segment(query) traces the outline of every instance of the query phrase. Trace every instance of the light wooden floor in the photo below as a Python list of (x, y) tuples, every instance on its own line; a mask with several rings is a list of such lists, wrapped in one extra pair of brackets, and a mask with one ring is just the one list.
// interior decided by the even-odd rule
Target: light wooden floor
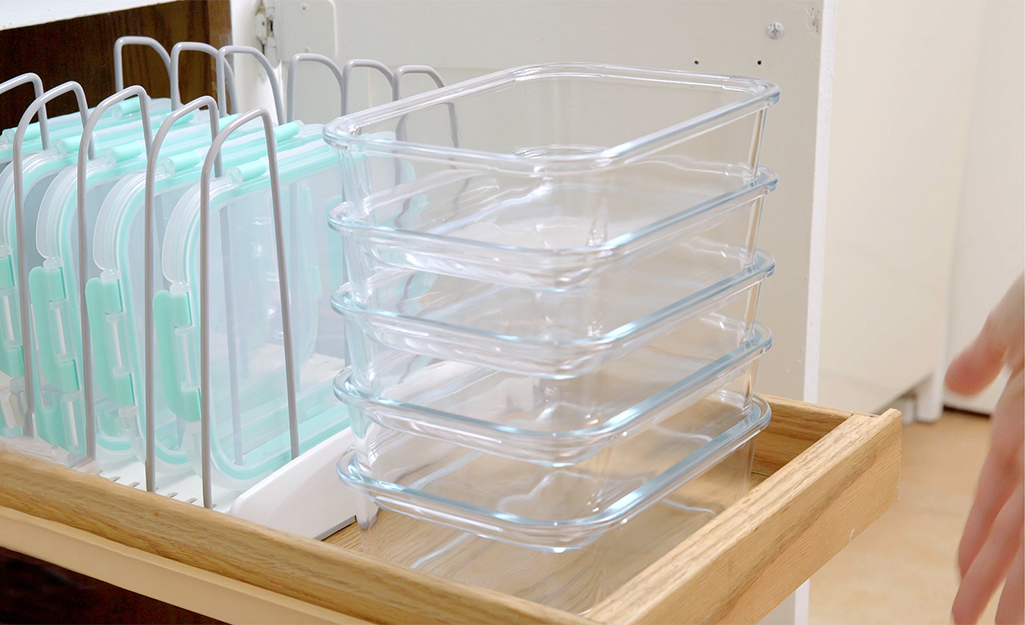
[[(980, 416), (949, 412), (936, 424), (918, 423), (904, 427), (900, 500), (896, 505), (813, 577), (811, 584), (810, 622), (814, 624), (845, 625), (950, 623), (950, 606), (957, 589), (956, 551), (962, 528), (972, 502), (977, 476), (987, 450), (990, 429), (988, 419)], [(980, 623), (993, 623), (995, 600)]]

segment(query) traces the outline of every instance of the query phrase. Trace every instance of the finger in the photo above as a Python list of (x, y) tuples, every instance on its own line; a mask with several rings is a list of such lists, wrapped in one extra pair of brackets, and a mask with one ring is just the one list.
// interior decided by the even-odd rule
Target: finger
[(997, 516), (1010, 498), (1018, 481), (1016, 476), (1006, 463), (996, 461), (991, 454), (987, 459), (980, 474), (974, 503), (967, 519), (958, 550), (958, 560), (961, 577), (965, 577), (986, 541)]
[(1025, 494), (1020, 486), (996, 518), (989, 536), (964, 578), (953, 603), (952, 616), (958, 625), (976, 623), (991, 598), (1004, 578), (1021, 544), (1023, 525), (1025, 525)]
[(1021, 463), (1022, 447), (1025, 440), (1025, 423), (1022, 418), (1025, 407), (1023, 376), (1019, 374), (1010, 380), (993, 413), (993, 430), (990, 450), (984, 462), (977, 485), (975, 498), (958, 549), (958, 560), (961, 576), (965, 575), (981, 548), (997, 515), (1013, 492), (1015, 485), (1021, 477)]
[(1008, 346), (1001, 341), (994, 322), (988, 320), (980, 333), (969, 346), (964, 349), (951, 363), (946, 373), (945, 384), (953, 392), (964, 395), (974, 395), (982, 391), (997, 377), (1004, 365), (1004, 354)]
[(996, 625), (1021, 625), (1025, 620), (1025, 543), (1019, 548), (1008, 575), (998, 604), (995, 620)]
[(1025, 339), (1025, 275), (1019, 277), (989, 315), (981, 332), (972, 343), (953, 361), (948, 369), (945, 381), (949, 389), (959, 394), (974, 395), (983, 390), (999, 373), (1005, 364), (1017, 371), (1023, 369), (1023, 353), (1022, 344)]

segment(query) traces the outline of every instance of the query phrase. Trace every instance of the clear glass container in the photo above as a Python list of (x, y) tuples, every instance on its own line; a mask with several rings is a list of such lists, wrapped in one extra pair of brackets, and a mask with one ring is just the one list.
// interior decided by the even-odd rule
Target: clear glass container
[(718, 439), (717, 462), (695, 465), (681, 463), (622, 498), (619, 506), (590, 516), (545, 524), (527, 522), (521, 526), (519, 517), (497, 510), (490, 510), (454, 503), (438, 495), (365, 477), (353, 456), (344, 456), (338, 467), (342, 480), (362, 494), (357, 511), (364, 551), (384, 560), (481, 587), (485, 587), (572, 612), (583, 613), (686, 538), (747, 492), (754, 445), (751, 437), (768, 423), (768, 406), (756, 396), (749, 416), (730, 436)]
[[(771, 334), (754, 320), (759, 288), (772, 263), (765, 257), (760, 270), (737, 277), (739, 288), (729, 289), (721, 296), (692, 303), (662, 322), (666, 330), (649, 341), (624, 341), (622, 346), (602, 344), (577, 346), (584, 355), (588, 348), (611, 357), (576, 377), (521, 374), (513, 355), (487, 352), (486, 338), (455, 331), (439, 340), (429, 329), (403, 327), (402, 322), (377, 313), (354, 310), (356, 306), (342, 296), (339, 306), (346, 314), (353, 369), (340, 375), (334, 392), (367, 422), (525, 462), (555, 465), (577, 463), (592, 457), (606, 446), (636, 435), (668, 416), (686, 413), (692, 405), (711, 396), (739, 411), (750, 403), (756, 359), (771, 346)], [(701, 422), (698, 410), (689, 431), (714, 436), (733, 425), (729, 421)], [(494, 357), (495, 366), (468, 363), (467, 350), (478, 350)], [(557, 353), (562, 345), (534, 343), (522, 349)], [(402, 465), (403, 455), (380, 459)]]
[[(533, 319), (533, 325), (523, 322), (522, 327), (531, 333), (527, 336), (502, 334), (471, 327), (371, 308), (359, 304), (347, 285), (337, 290), (332, 300), (334, 308), (383, 345), (418, 353), (511, 372), (550, 378), (564, 378), (580, 376), (611, 360), (667, 334), (686, 320), (717, 308), (740, 291), (772, 274), (776, 265), (770, 256), (759, 250), (739, 272), (709, 285), (693, 284), (689, 295), (666, 305), (651, 314), (624, 321), (623, 325), (607, 332), (596, 331), (590, 335), (574, 339), (546, 335), (544, 331), (553, 321), (546, 317)], [(486, 307), (482, 302), (471, 301), (466, 304), (465, 317), (477, 319), (496, 314), (494, 310), (515, 310), (515, 302), (490, 301)], [(757, 299), (753, 297), (741, 317), (753, 322)], [(645, 299), (652, 292), (645, 288), (632, 293), (634, 299)], [(358, 354), (355, 367), (363, 369)], [(685, 265), (678, 270), (685, 275), (688, 269)], [(658, 284), (645, 285), (657, 291)], [(630, 308), (624, 299), (622, 308)]]
[[(446, 187), (472, 205), (487, 198), (519, 196), (545, 181), (570, 200), (561, 204), (581, 215), (591, 215), (597, 227), (607, 223), (601, 212), (613, 191), (641, 191), (668, 198), (678, 194), (695, 204), (718, 196), (755, 177), (765, 109), (779, 100), (779, 88), (762, 80), (591, 64), (548, 64), (498, 72), (337, 119), (325, 126), (326, 139), (338, 148), (351, 219), (371, 226), (398, 227), (412, 206), (403, 195), (406, 190), (415, 195)], [(590, 237), (580, 234), (576, 244), (589, 245), (603, 234), (598, 230)], [(491, 175), (491, 186), (464, 184), (470, 177), (484, 179)], [(486, 227), (476, 238), (487, 241)], [(687, 207), (662, 207), (675, 212)], [(393, 209), (376, 210), (381, 204)]]
[[(486, 251), (451, 234), (429, 238), (404, 230), (387, 230), (357, 226), (338, 226), (345, 236), (353, 300), (362, 306), (440, 325), (470, 328), (493, 336), (492, 342), (541, 341), (566, 345), (552, 360), (532, 359), (525, 352), (518, 357), (536, 368), (556, 369), (565, 374), (578, 373), (582, 364), (573, 355), (575, 343), (613, 340), (647, 317), (665, 315), (682, 299), (699, 298), (757, 261), (753, 234), (765, 193), (775, 185), (775, 178), (763, 170), (755, 181), (718, 200), (647, 227), (631, 231), (610, 244), (591, 249), (531, 250), (515, 247), (523, 238), (558, 226), (557, 209), (544, 218), (545, 209), (516, 228), (498, 228), (492, 233), (500, 248)], [(652, 213), (625, 202), (620, 204), (621, 226), (643, 222)], [(576, 226), (587, 230), (587, 222), (563, 223), (569, 235)]]
[[(615, 441), (582, 462), (567, 465), (545, 466), (488, 454), (449, 443), (385, 428), (357, 416), (353, 418), (354, 449), (349, 478), (377, 488), (378, 505), (397, 511), (418, 510), (421, 516), (427, 515), (416, 498), (429, 498), (436, 504), (431, 519), (445, 524), (448, 515), (460, 514), (461, 522), (504, 541), (554, 549), (577, 548), (594, 540), (599, 534), (633, 514), (642, 501), (653, 503), (685, 475), (696, 475), (720, 461), (767, 424), (768, 413), (752, 400), (746, 407), (731, 404), (723, 394), (713, 394), (686, 409), (620, 441)], [(496, 517), (505, 524), (496, 531)]]
[(330, 223), (347, 237), (346, 258), (354, 301), (366, 307), (512, 337), (568, 341), (606, 335), (741, 270), (752, 259), (763, 197), (775, 186), (775, 176), (756, 167), (764, 110), (779, 97), (775, 86), (761, 81), (593, 65), (550, 65), (502, 72), (333, 121), (324, 133), (340, 154), (346, 200), (333, 211)]

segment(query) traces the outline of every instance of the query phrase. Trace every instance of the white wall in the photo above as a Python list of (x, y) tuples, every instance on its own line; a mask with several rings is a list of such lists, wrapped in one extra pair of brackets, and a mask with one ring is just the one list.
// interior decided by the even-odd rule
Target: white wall
[[(974, 102), (971, 116), (955, 244), (950, 300), (948, 360), (969, 343), (982, 325), (988, 312), (1025, 266), (1025, 112), (1025, 4), (1019, 0), (988, 0), (983, 15), (984, 30), (973, 89)], [(985, 412), (991, 411), (1007, 378), (1003, 377), (979, 398), (971, 399), (947, 394), (946, 401), (949, 405)]]
[(985, 2), (961, 0), (908, 1), (904, 0), (841, 0), (838, 6), (823, 300), (819, 402), (856, 410), (877, 411), (942, 367), (945, 347), (945, 325), (951, 261), (973, 92)]

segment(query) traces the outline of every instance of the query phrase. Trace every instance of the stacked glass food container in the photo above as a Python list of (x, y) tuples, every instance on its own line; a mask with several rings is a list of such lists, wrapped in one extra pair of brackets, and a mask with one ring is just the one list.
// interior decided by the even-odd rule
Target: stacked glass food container
[(771, 335), (754, 320), (759, 288), (775, 267), (770, 256), (754, 247), (763, 199), (777, 185), (775, 175), (757, 165), (765, 110), (779, 99), (778, 87), (764, 81), (599, 65), (559, 64), (501, 72), (335, 120), (324, 131), (340, 156), (344, 193), (331, 214), (331, 226), (342, 235), (348, 281), (334, 296), (333, 307), (344, 317), (351, 363), (337, 378), (334, 392), (351, 408), (356, 446), (339, 464), (339, 477), (362, 495), (358, 519), (366, 550), (387, 560), (582, 613), (745, 493), (753, 451), (751, 440), (769, 421), (769, 408), (751, 391), (757, 360), (770, 347)]

